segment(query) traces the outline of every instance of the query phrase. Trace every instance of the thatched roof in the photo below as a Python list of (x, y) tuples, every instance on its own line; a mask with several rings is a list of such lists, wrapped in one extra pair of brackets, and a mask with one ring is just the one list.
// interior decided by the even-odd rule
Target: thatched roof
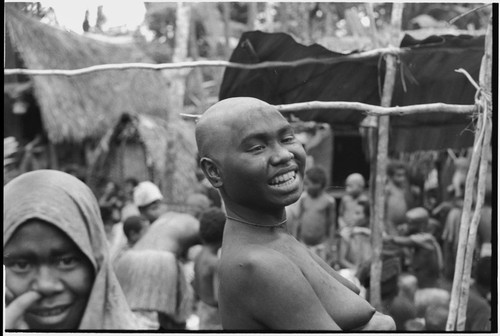
[[(193, 190), (197, 183), (196, 174), (196, 158), (197, 152), (194, 135), (194, 126), (180, 119), (166, 121), (158, 117), (141, 115), (132, 115), (124, 114), (119, 120), (102, 138), (97, 150), (95, 161), (90, 172), (90, 178), (98, 179), (96, 172), (106, 172), (106, 167), (112, 158), (110, 154), (122, 140), (126, 140), (141, 143), (144, 150), (146, 161), (146, 166), (154, 172), (153, 182), (159, 186), (168, 204), (182, 204)], [(92, 184), (99, 181), (88, 181)]]
[[(32, 76), (35, 96), (41, 109), (42, 119), (50, 140), (56, 143), (64, 141), (81, 141), (87, 138), (100, 138), (118, 119), (125, 112), (138, 113), (156, 116), (166, 119), (170, 117), (167, 93), (168, 83), (161, 73), (150, 70), (110, 70), (69, 77), (53, 75), (49, 76), (43, 75)], [(76, 69), (100, 64), (138, 62), (155, 63), (133, 45), (117, 45), (96, 40), (47, 25), (5, 6), (5, 17), (7, 30), (13, 44), (28, 69)]]

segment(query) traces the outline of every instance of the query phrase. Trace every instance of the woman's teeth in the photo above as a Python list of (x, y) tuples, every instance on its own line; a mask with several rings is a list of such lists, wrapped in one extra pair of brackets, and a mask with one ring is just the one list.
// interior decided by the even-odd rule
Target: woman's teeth
[(40, 316), (42, 317), (51, 316), (52, 316), (60, 314), (66, 310), (67, 308), (67, 306), (62, 306), (57, 308), (49, 309), (38, 310), (32, 313), (35, 315)]
[(296, 173), (293, 171), (287, 173), (286, 174), (280, 175), (274, 178), (270, 181), (270, 185), (273, 185), (284, 184), (288, 182), (292, 182), (294, 180)]

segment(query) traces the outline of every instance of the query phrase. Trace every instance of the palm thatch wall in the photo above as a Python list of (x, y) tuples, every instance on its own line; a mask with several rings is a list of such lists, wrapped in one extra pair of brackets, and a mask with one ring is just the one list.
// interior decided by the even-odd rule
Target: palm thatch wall
[[(43, 124), (51, 142), (58, 143), (67, 141), (78, 142), (87, 139), (99, 139), (119, 118), (125, 112), (138, 113), (161, 117), (166, 120), (177, 117), (170, 114), (169, 101), (166, 92), (169, 82), (161, 73), (150, 70), (110, 70), (69, 77), (56, 75), (32, 76), (34, 93), (41, 110)], [(117, 45), (103, 42), (47, 25), (5, 6), (5, 23), (13, 45), (28, 69), (76, 69), (100, 64), (138, 62), (154, 63), (134, 45)]]
[(197, 183), (196, 174), (196, 147), (193, 126), (180, 119), (167, 122), (159, 118), (141, 115), (131, 115), (125, 114), (114, 127), (110, 129), (102, 139), (96, 150), (95, 160), (89, 171), (88, 183), (92, 186), (100, 185), (100, 179), (110, 179), (121, 184), (127, 177), (134, 177), (140, 180), (151, 180), (159, 186), (168, 204), (182, 204), (193, 190)]

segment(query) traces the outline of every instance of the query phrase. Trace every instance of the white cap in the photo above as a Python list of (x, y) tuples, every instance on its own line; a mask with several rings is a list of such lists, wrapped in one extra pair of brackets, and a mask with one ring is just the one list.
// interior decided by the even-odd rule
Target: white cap
[(163, 196), (160, 191), (158, 187), (153, 183), (149, 181), (145, 181), (138, 184), (134, 189), (133, 199), (136, 206), (141, 207), (148, 205), (158, 200), (162, 200)]

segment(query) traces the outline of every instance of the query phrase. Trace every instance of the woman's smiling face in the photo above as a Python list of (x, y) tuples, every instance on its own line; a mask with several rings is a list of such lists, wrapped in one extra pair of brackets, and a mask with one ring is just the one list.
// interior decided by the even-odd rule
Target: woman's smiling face
[(62, 231), (53, 225), (37, 219), (31, 219), (20, 226), (15, 232), (4, 247), (4, 264), (6, 268), (6, 286), (12, 294), (14, 298), (28, 291), (33, 290), (39, 292), (43, 297), (26, 310), (25, 319), (31, 329), (38, 330), (55, 330), (60, 329), (73, 330), (77, 329), (86, 307), (95, 276), (92, 264), (74, 242)]
[(295, 202), (301, 194), (305, 161), (305, 152), (301, 144), (295, 137), (292, 127), (278, 111), (270, 107), (252, 111), (244, 117), (233, 118), (227, 125), (227, 136), (225, 140), (220, 142), (221, 146), (220, 151), (222, 179), (224, 192), (237, 203), (253, 207), (268, 208), (279, 208)]

